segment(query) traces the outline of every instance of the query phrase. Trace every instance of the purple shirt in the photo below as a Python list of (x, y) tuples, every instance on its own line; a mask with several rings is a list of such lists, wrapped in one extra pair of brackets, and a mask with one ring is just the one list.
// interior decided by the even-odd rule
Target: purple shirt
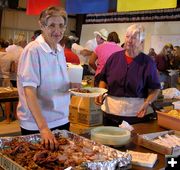
[(113, 96), (120, 97), (133, 97), (146, 98), (148, 95), (148, 89), (158, 89), (160, 88), (160, 84), (159, 80), (156, 66), (154, 61), (148, 56), (143, 53), (141, 53), (128, 65), (126, 61), (125, 55), (125, 51), (115, 52), (107, 61), (106, 64), (101, 72), (102, 76), (101, 80), (107, 83), (108, 87), (108, 94)]

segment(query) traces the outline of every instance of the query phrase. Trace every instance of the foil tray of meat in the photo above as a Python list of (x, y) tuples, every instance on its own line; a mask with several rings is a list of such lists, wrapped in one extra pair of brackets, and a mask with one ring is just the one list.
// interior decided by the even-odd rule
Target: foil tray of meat
[(91, 170), (95, 170), (99, 169), (103, 170), (114, 169), (131, 169), (131, 155), (126, 152), (122, 152), (117, 150), (88, 139), (73, 133), (65, 130), (56, 130), (53, 131), (59, 144), (58, 150), (52, 151), (48, 150), (43, 147), (40, 142), (40, 135), (38, 134), (24, 136), (8, 137), (4, 137), (0, 138), (0, 166), (5, 169), (24, 170), (58, 170), (71, 169), (82, 170), (86, 169)]

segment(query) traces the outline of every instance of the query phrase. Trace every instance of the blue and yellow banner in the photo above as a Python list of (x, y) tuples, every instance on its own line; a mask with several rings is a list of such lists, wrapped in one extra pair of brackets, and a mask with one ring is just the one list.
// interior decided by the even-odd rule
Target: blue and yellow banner
[(66, 10), (68, 14), (81, 14), (98, 13), (104, 13), (108, 12), (109, 6), (109, 0), (66, 0)]
[(171, 8), (175, 8), (177, 5), (177, 0), (117, 0), (117, 12), (135, 11), (144, 10), (149, 10), (160, 9)]

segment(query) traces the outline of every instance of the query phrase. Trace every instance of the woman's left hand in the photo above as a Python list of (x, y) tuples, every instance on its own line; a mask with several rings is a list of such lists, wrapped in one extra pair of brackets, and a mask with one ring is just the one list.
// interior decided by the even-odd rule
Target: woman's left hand
[(141, 107), (139, 112), (137, 112), (137, 117), (141, 118), (145, 116), (148, 108), (149, 107), (149, 103), (148, 102), (144, 102), (142, 106), (143, 107)]

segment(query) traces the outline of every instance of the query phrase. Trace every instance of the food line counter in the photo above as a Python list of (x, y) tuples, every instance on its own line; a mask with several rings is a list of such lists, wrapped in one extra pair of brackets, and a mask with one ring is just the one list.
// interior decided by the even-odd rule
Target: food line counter
[[(144, 170), (151, 169), (155, 170), (156, 169), (160, 169), (164, 167), (165, 165), (165, 155), (160, 154), (153, 151), (147, 149), (143, 147), (138, 145), (137, 142), (137, 133), (140, 134), (150, 133), (155, 132), (162, 131), (166, 130), (162, 128), (157, 125), (157, 121), (156, 120), (152, 120), (152, 121), (144, 123), (137, 124), (133, 125), (134, 129), (135, 129), (133, 134), (131, 142), (127, 145), (123, 147), (115, 148), (121, 151), (131, 150), (135, 151), (144, 152), (154, 153), (158, 154), (158, 160), (154, 167), (152, 168), (143, 167), (139, 166), (132, 166), (132, 169), (136, 170)], [(86, 134), (82, 136), (88, 137), (90, 137)], [(0, 169), (2, 169), (1, 167)]]

